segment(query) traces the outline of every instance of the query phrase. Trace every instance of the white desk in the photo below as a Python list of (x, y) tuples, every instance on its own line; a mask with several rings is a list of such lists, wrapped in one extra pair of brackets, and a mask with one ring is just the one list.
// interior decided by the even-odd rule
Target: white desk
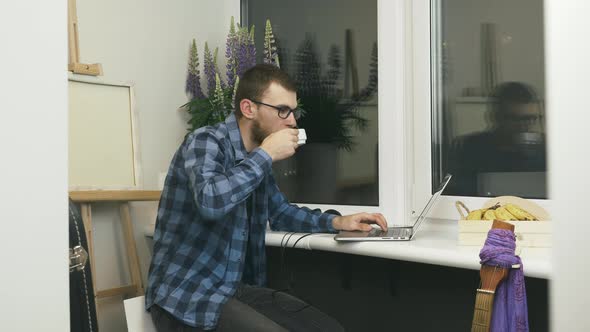
[[(472, 246), (458, 246), (457, 241), (457, 221), (428, 219), (414, 240), (410, 241), (358, 242), (348, 243), (341, 243), (333, 240), (334, 234), (315, 234), (304, 238), (297, 243), (297, 247), (312, 250), (320, 250), (352, 254), (438, 265), (476, 270), (480, 270), (479, 257), (480, 247)], [(523, 262), (525, 275), (538, 278), (551, 279), (551, 268), (550, 261), (551, 252), (550, 248), (522, 248), (520, 255)], [(285, 237), (286, 232), (274, 232), (267, 229), (266, 240), (266, 245), (279, 247), (284, 237), (283, 245), (289, 235)], [(296, 234), (291, 237), (287, 246), (291, 248), (297, 239), (304, 234)], [(145, 230), (147, 236), (153, 236), (153, 226)]]

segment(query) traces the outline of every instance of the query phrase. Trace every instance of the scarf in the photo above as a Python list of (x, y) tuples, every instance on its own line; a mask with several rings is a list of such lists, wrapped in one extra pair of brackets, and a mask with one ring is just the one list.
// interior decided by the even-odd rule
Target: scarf
[[(505, 229), (491, 229), (488, 234), (485, 244), (480, 253), (481, 264), (500, 267), (509, 269), (508, 277), (498, 287), (495, 294), (490, 329), (491, 332), (528, 332), (528, 314), (523, 266), (520, 257), (515, 255), (515, 236), (513, 232)], [(517, 270), (511, 267), (516, 264), (521, 265)]]

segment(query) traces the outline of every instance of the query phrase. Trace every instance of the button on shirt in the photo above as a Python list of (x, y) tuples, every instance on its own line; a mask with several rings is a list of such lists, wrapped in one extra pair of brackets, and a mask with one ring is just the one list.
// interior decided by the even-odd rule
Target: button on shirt
[[(261, 286), (266, 284), (265, 232), (268, 220), (271, 230), (306, 232), (335, 232), (331, 222), (334, 216), (291, 204), (279, 190), (272, 174), (272, 159), (263, 149), (257, 148), (248, 153), (243, 144), (236, 118), (232, 113), (219, 125), (200, 128), (187, 136), (173, 157), (159, 204), (154, 239), (153, 255), (150, 267), (146, 292), (146, 310), (156, 304), (187, 325), (208, 329), (215, 329), (223, 305), (235, 292), (240, 282)], [(251, 211), (246, 211), (249, 203)]]

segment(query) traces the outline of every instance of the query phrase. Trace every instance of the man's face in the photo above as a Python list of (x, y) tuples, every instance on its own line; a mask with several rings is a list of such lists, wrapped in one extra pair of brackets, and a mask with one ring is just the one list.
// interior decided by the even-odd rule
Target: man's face
[[(269, 135), (280, 130), (288, 128), (296, 128), (297, 124), (293, 112), (285, 119), (280, 118), (278, 114), (278, 110), (269, 106), (261, 104), (253, 103), (252, 107), (256, 108), (256, 115), (252, 129), (253, 139), (257, 144), (261, 144), (264, 139)], [(292, 109), (297, 108), (297, 100), (295, 92), (287, 90), (280, 85), (273, 82), (259, 100), (262, 103), (278, 107), (286, 106)]]
[(506, 130), (512, 133), (518, 133), (527, 132), (531, 130), (534, 126), (540, 119), (540, 111), (538, 105), (533, 103), (527, 104), (516, 104), (511, 106), (509, 112), (505, 116), (505, 120), (504, 122)]

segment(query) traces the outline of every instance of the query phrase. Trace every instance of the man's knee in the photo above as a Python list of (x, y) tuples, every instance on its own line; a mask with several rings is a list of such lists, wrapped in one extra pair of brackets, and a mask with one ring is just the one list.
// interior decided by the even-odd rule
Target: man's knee
[(230, 298), (224, 306), (218, 322), (217, 332), (234, 331), (239, 331), (246, 332), (250, 331), (271, 332), (286, 332), (288, 331), (269, 318), (258, 312), (248, 305), (234, 298)]

